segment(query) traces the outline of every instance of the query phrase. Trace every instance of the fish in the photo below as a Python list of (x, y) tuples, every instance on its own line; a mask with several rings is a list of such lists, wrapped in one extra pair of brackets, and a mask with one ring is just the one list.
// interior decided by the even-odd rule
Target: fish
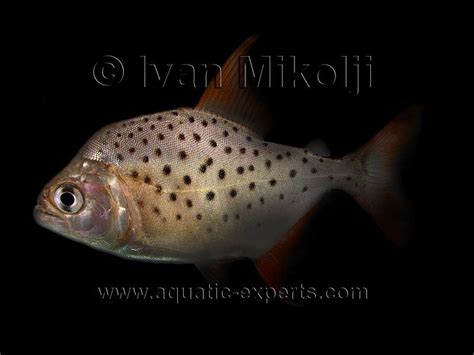
[(127, 259), (160, 263), (186, 263), (196, 265), (207, 279), (225, 278), (230, 262), (243, 258), (253, 260), (262, 278), (269, 284), (278, 285), (284, 277), (288, 258), (297, 246), (305, 226), (318, 209), (320, 202), (329, 191), (337, 189), (349, 193), (375, 221), (388, 238), (397, 244), (404, 244), (411, 232), (411, 216), (409, 203), (400, 190), (399, 175), (403, 163), (414, 148), (421, 121), (421, 110), (419, 106), (410, 107), (396, 117), (366, 144), (354, 152), (340, 158), (331, 158), (322, 141), (314, 141), (306, 147), (292, 147), (264, 140), (271, 124), (271, 116), (254, 91), (238, 85), (241, 68), (235, 62), (249, 53), (257, 38), (253, 36), (245, 41), (231, 56), (223, 67), (223, 87), (208, 86), (195, 108), (179, 108), (141, 116), (108, 125), (92, 136), (67, 166), (43, 188), (34, 209), (34, 218), (39, 225), (62, 236), (96, 249)]

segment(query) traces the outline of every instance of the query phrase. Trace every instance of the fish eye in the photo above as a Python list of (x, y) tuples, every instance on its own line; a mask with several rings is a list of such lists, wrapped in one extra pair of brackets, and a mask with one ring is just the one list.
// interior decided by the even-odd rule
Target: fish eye
[(74, 185), (68, 184), (64, 184), (56, 189), (54, 196), (54, 201), (57, 208), (66, 213), (77, 213), (82, 207), (84, 202), (82, 194)]

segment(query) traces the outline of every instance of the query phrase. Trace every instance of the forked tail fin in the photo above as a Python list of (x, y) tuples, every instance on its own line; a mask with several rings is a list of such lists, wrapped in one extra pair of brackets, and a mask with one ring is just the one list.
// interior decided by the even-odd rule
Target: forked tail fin
[(411, 207), (400, 189), (400, 176), (401, 168), (409, 154), (413, 150), (421, 124), (421, 115), (422, 107), (414, 106), (401, 113), (386, 126), (369, 142), (354, 153), (346, 157), (358, 164), (363, 173), (362, 180), (362, 188), (350, 188), (348, 191), (356, 200), (373, 218), (389, 239), (398, 244), (402, 244), (411, 233), (412, 219)]

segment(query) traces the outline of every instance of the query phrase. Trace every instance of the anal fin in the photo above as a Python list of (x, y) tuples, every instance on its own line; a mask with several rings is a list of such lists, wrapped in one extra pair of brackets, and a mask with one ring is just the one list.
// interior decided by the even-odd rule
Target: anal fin
[(301, 256), (298, 252), (303, 243), (303, 237), (307, 235), (309, 225), (314, 216), (318, 213), (324, 204), (324, 200), (319, 200), (321, 201), (317, 204), (308, 212), (294, 225), (289, 229), (280, 241), (261, 257), (255, 261), (256, 268), (261, 277), (266, 284), (273, 287), (278, 288), (291, 281), (293, 269), (295, 269)]
[(224, 260), (219, 260), (206, 262), (196, 263), (195, 265), (201, 273), (206, 280), (211, 283), (225, 284), (226, 285), (230, 283), (229, 273), (233, 260), (222, 259)]

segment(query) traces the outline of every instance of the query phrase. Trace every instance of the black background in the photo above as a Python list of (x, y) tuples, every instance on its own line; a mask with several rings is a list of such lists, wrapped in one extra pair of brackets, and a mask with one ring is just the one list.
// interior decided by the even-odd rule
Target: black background
[[(26, 117), (9, 120), (14, 127), (25, 133), (18, 137), (23, 148), (15, 153), (13, 171), (19, 172), (21, 187), (9, 185), (6, 192), (15, 207), (6, 218), (17, 223), (2, 239), (2, 312), (3, 338), (12, 341), (12, 353), (23, 345), (15, 336), (34, 338), (51, 345), (50, 336), (71, 339), (74, 344), (93, 337), (143, 343), (168, 340), (164, 334), (204, 331), (199, 341), (209, 344), (216, 337), (212, 329), (219, 328), (238, 339), (251, 329), (294, 327), (315, 330), (359, 332), (368, 338), (374, 329), (387, 327), (384, 335), (392, 341), (410, 336), (419, 337), (419, 329), (437, 329), (436, 323), (450, 312), (438, 306), (446, 300), (448, 251), (438, 219), (441, 213), (433, 198), (433, 191), (440, 185), (435, 176), (439, 119), (437, 97), (442, 88), (438, 73), (440, 44), (437, 27), (416, 15), (383, 12), (376, 16), (339, 10), (312, 11), (295, 5), (296, 11), (281, 14), (258, 12), (240, 7), (202, 7), (197, 13), (156, 9), (146, 16), (128, 10), (91, 18), (88, 11), (73, 11), (63, 16), (56, 16), (41, 8), (36, 19), (30, 23), (28, 57), (32, 63), (33, 99), (17, 110), (32, 109)], [(97, 286), (114, 285), (119, 286), (206, 285), (194, 266), (148, 264), (123, 260), (69, 241), (39, 227), (33, 221), (32, 210), (39, 192), (46, 182), (65, 166), (87, 139), (103, 125), (138, 115), (195, 104), (204, 89), (153, 86), (145, 89), (141, 86), (142, 54), (158, 65), (169, 63), (222, 63), (242, 41), (254, 33), (260, 33), (263, 51), (296, 56), (309, 63), (339, 63), (341, 55), (373, 55), (373, 89), (362, 86), (360, 95), (349, 94), (340, 87), (308, 89), (301, 87), (265, 91), (269, 104), (279, 113), (270, 140), (301, 147), (315, 137), (323, 138), (336, 155), (349, 153), (368, 140), (399, 112), (413, 104), (425, 104), (424, 123), (417, 151), (404, 178), (404, 186), (415, 207), (416, 232), (406, 248), (398, 248), (390, 244), (366, 214), (346, 195), (337, 192), (312, 225), (311, 253), (300, 272), (306, 283), (318, 286), (367, 286), (370, 300), (312, 302), (300, 308), (273, 301), (270, 305), (245, 301), (187, 303), (183, 304), (137, 301), (104, 302), (97, 294)], [(95, 62), (106, 53), (123, 59), (126, 71), (125, 80), (119, 86), (103, 87), (94, 82), (92, 71)], [(262, 284), (250, 263), (240, 262), (231, 269), (236, 284)], [(229, 329), (236, 323), (243, 324), (238, 331)], [(212, 328), (202, 325), (207, 321), (215, 324)]]

